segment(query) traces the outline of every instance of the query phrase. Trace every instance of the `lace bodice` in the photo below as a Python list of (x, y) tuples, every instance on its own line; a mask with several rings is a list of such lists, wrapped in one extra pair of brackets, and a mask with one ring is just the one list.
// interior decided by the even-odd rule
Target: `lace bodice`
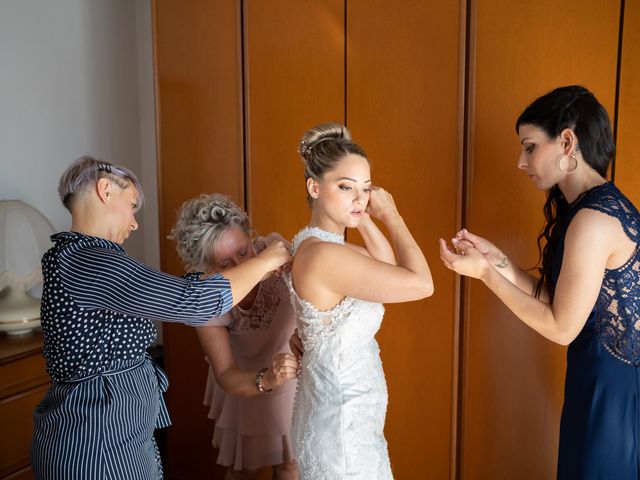
[(615, 269), (607, 269), (595, 308), (597, 333), (602, 343), (609, 352), (621, 361), (637, 366), (640, 365), (640, 244), (639, 226), (640, 215), (632, 203), (611, 183), (605, 183), (587, 191), (571, 204), (571, 219), (580, 210), (586, 208), (598, 211), (617, 218), (626, 234), (636, 245), (635, 251), (624, 265)]
[[(382, 304), (364, 301), (351, 297), (344, 297), (340, 303), (325, 312), (318, 309), (308, 301), (298, 296), (293, 285), (291, 275), (285, 278), (289, 287), (301, 337), (306, 352), (310, 351), (315, 348), (316, 344), (324, 338), (335, 334), (338, 329), (342, 327), (352, 330), (349, 326), (344, 325), (349, 317), (353, 317), (356, 312), (360, 313), (359, 317), (368, 319), (367, 324), (352, 332), (354, 337), (350, 337), (350, 343), (358, 343), (358, 340), (368, 340), (376, 333), (380, 326), (384, 310)], [(314, 227), (306, 227), (295, 236), (292, 243), (292, 251), (294, 255), (302, 242), (311, 237), (316, 237), (323, 241), (344, 244), (344, 238), (337, 234)], [(372, 318), (379, 318), (379, 321), (373, 321)]]
[[(374, 337), (381, 324), (384, 308), (381, 304), (348, 297), (329, 310), (322, 311), (296, 294), (290, 274), (286, 277), (301, 339), (305, 349), (294, 409), (292, 435), (302, 480), (328, 480), (350, 478), (368, 480), (392, 478), (385, 439), (383, 433), (387, 399), (386, 384), (379, 355), (379, 349)], [(315, 237), (325, 241), (343, 244), (345, 240), (339, 235), (308, 226), (293, 239), (293, 254), (306, 238)]]
[(323, 241), (335, 243), (344, 245), (345, 241), (343, 236), (336, 233), (327, 231), (317, 227), (305, 227), (297, 234), (292, 241), (292, 253), (295, 255), (301, 243), (308, 238), (314, 237)]

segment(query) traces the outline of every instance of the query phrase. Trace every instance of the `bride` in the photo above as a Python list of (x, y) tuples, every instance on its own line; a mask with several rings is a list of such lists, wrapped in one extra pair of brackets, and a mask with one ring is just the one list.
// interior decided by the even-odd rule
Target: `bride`
[[(337, 122), (317, 126), (303, 135), (299, 150), (305, 166), (308, 200), (312, 211), (309, 225), (300, 231), (293, 239), (294, 262), (288, 281), (304, 351), (301, 373), (293, 417), (292, 434), (302, 479), (391, 479), (392, 475), (383, 431), (387, 404), (387, 390), (375, 335), (380, 326), (384, 311), (382, 304), (417, 300), (433, 294), (432, 276), (425, 258), (397, 210), (391, 194), (371, 184), (370, 166), (363, 149), (353, 142), (349, 130)], [(346, 227), (359, 229), (365, 247), (345, 243), (344, 238)], [(370, 217), (380, 220), (388, 230), (391, 245)]]

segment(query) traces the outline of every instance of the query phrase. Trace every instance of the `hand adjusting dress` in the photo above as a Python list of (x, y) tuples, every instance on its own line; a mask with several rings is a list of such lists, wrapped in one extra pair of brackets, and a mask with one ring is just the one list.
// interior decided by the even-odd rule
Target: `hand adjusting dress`
[[(297, 295), (290, 275), (286, 277), (290, 291), (301, 339), (305, 350), (294, 407), (292, 436), (301, 478), (305, 480), (330, 480), (339, 479), (386, 480), (392, 477), (386, 442), (383, 432), (387, 403), (387, 389), (375, 335), (381, 325), (384, 309), (382, 304), (346, 297), (337, 305), (328, 311), (321, 311)], [(301, 242), (310, 237), (316, 237), (324, 241), (344, 244), (342, 236), (313, 227), (306, 227), (293, 240), (294, 255)]]
[[(600, 292), (593, 309), (580, 333), (568, 348), (564, 403), (561, 422), (558, 468), (558, 480), (640, 479), (639, 465), (640, 461), (640, 371), (640, 250), (638, 246), (625, 264), (618, 268), (605, 270)], [(605, 183), (587, 191), (570, 205), (568, 220), (563, 227), (565, 232), (574, 216), (582, 209), (591, 209), (617, 218), (627, 235), (636, 245), (640, 245), (640, 215), (628, 199), (612, 183)], [(554, 256), (552, 279), (557, 281), (562, 263), (564, 240), (563, 233)]]

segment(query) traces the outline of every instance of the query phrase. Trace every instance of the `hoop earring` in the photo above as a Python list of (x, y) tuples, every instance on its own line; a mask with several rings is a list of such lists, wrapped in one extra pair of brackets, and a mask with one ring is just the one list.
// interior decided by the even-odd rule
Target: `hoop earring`
[[(564, 155), (559, 158), (558, 163), (558, 168), (563, 174), (568, 175), (572, 174), (577, 170), (578, 166), (578, 161), (575, 155), (574, 154), (570, 154), (568, 155)], [(568, 158), (572, 159), (575, 163), (574, 162), (573, 168), (567, 169), (566, 170), (562, 168), (562, 162), (564, 158)]]

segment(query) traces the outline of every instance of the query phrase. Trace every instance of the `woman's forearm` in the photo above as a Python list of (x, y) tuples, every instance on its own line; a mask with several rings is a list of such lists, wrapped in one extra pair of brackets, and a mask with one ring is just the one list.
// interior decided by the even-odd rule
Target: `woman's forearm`
[(407, 227), (402, 217), (397, 212), (385, 216), (382, 220), (387, 228), (396, 254), (396, 264), (410, 271), (415, 274), (419, 283), (424, 286), (426, 296), (430, 296), (433, 292), (433, 282), (431, 273), (427, 262), (420, 248)]
[[(258, 372), (253, 372), (245, 371), (235, 368), (231, 368), (216, 376), (216, 380), (218, 384), (226, 393), (237, 396), (248, 397), (260, 394), (256, 386), (256, 376)], [(271, 385), (264, 385), (265, 390), (271, 389)], [(268, 383), (263, 378), (263, 384)]]
[(225, 270), (223, 274), (230, 282), (234, 306), (244, 299), (255, 286), (270, 270), (268, 265), (259, 256), (248, 260), (238, 266)]
[[(527, 271), (520, 268), (515, 264), (505, 255), (500, 250), (497, 259), (491, 263), (495, 270), (517, 287), (525, 293), (534, 296), (538, 282), (538, 278), (533, 276)], [(539, 298), (544, 301), (547, 301), (549, 297), (545, 288), (543, 288)]]
[(548, 339), (557, 343), (565, 345), (573, 340), (572, 332), (567, 329), (563, 329), (556, 320), (552, 306), (548, 303), (537, 298), (526, 292), (513, 282), (509, 281), (507, 277), (502, 275), (493, 268), (488, 269), (482, 280), (507, 307), (514, 314), (527, 325)]
[(375, 223), (370, 217), (367, 217), (361, 221), (357, 228), (363, 238), (365, 247), (371, 256), (377, 260), (392, 264), (396, 264), (396, 258), (392, 247), (388, 240)]

